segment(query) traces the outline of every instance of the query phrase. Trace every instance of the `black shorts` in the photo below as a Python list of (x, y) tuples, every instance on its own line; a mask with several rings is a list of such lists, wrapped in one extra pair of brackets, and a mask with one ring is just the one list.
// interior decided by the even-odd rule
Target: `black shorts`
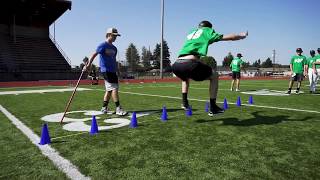
[(116, 73), (114, 72), (102, 72), (102, 73), (104, 80), (105, 80), (110, 83), (118, 83), (118, 77)]
[(173, 73), (182, 80), (185, 81), (188, 79), (192, 79), (196, 81), (202, 81), (208, 79), (212, 74), (212, 68), (209, 66), (203, 63), (198, 60), (180, 59), (178, 59), (172, 66)]
[(240, 79), (241, 77), (241, 76), (240, 72), (236, 72), (232, 71), (232, 79)]
[(296, 73), (293, 77), (292, 75), (290, 79), (293, 81), (297, 81), (300, 82), (304, 79), (304, 75), (301, 73)]

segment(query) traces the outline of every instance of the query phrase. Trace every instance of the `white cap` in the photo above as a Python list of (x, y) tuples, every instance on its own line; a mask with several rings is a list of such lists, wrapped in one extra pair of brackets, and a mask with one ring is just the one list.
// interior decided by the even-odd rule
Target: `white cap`
[(107, 30), (107, 34), (112, 34), (117, 36), (121, 36), (118, 32), (116, 28), (108, 28)]

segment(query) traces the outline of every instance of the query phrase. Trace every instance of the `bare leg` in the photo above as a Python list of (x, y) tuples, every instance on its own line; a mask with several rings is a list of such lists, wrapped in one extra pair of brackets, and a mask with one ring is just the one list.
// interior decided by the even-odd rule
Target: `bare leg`
[(188, 95), (189, 85), (189, 79), (185, 81), (182, 81), (182, 90), (181, 88), (182, 94), (182, 104), (184, 109), (188, 108), (189, 106), (187, 95)]
[(104, 101), (109, 101), (112, 93), (112, 91), (106, 91), (104, 97)]
[(234, 87), (235, 80), (233, 79), (231, 83), (231, 87), (230, 90), (233, 91), (233, 87)]
[(289, 82), (289, 86), (288, 90), (286, 94), (291, 94), (291, 90), (293, 85), (293, 81), (291, 79)]
[(112, 89), (112, 97), (114, 102), (119, 102), (119, 100), (118, 89), (114, 89), (113, 91)]
[(186, 81), (182, 81), (182, 93), (188, 93), (189, 85), (189, 79)]
[(210, 111), (208, 115), (211, 116), (215, 115), (214, 114), (222, 113), (225, 111), (216, 105), (216, 101), (218, 90), (219, 82), (218, 78), (219, 76), (217, 72), (213, 72), (213, 73), (209, 80), (210, 80), (209, 92), (210, 98)]
[(216, 99), (218, 91), (218, 78), (219, 76), (217, 72), (213, 72), (213, 74), (209, 80), (210, 80), (209, 92), (210, 98), (211, 99)]
[(293, 85), (293, 81), (291, 79), (289, 82), (289, 89), (291, 89)]
[(240, 88), (240, 79), (238, 79), (236, 80), (237, 90), (240, 90), (239, 86)]

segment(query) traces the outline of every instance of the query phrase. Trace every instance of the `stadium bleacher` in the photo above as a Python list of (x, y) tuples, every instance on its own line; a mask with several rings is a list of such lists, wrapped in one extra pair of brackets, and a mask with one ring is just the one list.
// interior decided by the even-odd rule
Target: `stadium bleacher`
[(57, 44), (57, 43), (50, 38), (49, 27), (53, 23), (66, 11), (71, 9), (71, 1), (63, 0), (5, 0), (0, 2), (0, 81), (25, 81), (34, 80), (57, 80), (74, 79), (80, 72), (72, 72), (71, 65), (68, 59)]

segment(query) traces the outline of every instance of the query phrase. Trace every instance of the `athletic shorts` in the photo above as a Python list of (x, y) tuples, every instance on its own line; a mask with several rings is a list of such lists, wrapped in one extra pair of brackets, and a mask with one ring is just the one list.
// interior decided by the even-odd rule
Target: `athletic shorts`
[(240, 72), (236, 72), (232, 71), (232, 79), (240, 79), (241, 77), (241, 76)]
[(198, 60), (182, 59), (178, 59), (172, 66), (173, 73), (182, 80), (185, 81), (189, 79), (192, 79), (196, 81), (202, 81), (208, 79), (212, 74), (212, 68), (209, 66), (203, 63)]
[(118, 77), (116, 73), (114, 72), (102, 72), (103, 77), (105, 81), (105, 85), (106, 91), (111, 91), (119, 88), (118, 79)]
[(290, 79), (293, 81), (297, 81), (300, 82), (304, 79), (304, 75), (301, 73), (296, 73), (292, 75)]

